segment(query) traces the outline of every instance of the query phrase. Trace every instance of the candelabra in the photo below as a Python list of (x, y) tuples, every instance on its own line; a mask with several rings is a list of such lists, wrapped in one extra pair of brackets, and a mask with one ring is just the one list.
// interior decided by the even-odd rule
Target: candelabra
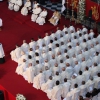
[(72, 15), (70, 21), (75, 21), (74, 14), (74, 5), (73, 0), (71, 1), (72, 11)]
[(68, 4), (69, 4), (68, 0), (67, 0), (66, 4), (67, 2), (67, 12), (65, 18), (70, 18), (69, 13), (69, 9)]

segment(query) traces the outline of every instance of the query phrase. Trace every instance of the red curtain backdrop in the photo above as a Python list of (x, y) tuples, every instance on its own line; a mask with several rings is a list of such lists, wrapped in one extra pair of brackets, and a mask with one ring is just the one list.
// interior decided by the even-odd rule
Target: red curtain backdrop
[(1, 89), (4, 93), (4, 100), (16, 100), (16, 98), (9, 92), (1, 85), (0, 86), (0, 91)]
[[(90, 0), (85, 0), (86, 2), (86, 16), (88, 16), (89, 12), (89, 10), (92, 10), (92, 19), (93, 19), (98, 22), (99, 21), (100, 23), (100, 14), (99, 16), (100, 10), (100, 5), (99, 7), (98, 3), (96, 3)], [(68, 0), (69, 3), (69, 7), (71, 10), (71, 2), (73, 1), (74, 3), (74, 8), (75, 12), (77, 9), (77, 5), (79, 1), (79, 0)], [(66, 5), (67, 7), (67, 4)], [(67, 0), (66, 0), (66, 1), (67, 1)]]

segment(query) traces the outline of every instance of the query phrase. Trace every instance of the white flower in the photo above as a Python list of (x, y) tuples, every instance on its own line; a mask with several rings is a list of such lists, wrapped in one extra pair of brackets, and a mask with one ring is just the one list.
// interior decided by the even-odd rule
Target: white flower
[(26, 98), (21, 94), (17, 94), (16, 99), (17, 100), (26, 100)]

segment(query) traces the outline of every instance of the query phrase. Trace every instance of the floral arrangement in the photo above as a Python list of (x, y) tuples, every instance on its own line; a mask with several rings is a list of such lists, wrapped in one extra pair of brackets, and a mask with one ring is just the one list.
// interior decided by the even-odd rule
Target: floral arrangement
[(17, 94), (16, 96), (16, 100), (26, 100), (26, 98), (21, 94)]
[(85, 5), (86, 7), (85, 2), (87, 1), (83, 0), (79, 0), (79, 20), (83, 21), (82, 20), (84, 19), (85, 13)]

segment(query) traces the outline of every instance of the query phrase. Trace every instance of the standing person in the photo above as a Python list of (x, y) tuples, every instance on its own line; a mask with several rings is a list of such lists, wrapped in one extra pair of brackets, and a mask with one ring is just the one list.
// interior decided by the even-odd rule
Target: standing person
[(4, 56), (5, 56), (3, 48), (1, 42), (0, 44), (0, 64), (3, 64), (5, 61)]
[(1, 17), (0, 20), (0, 32), (2, 29), (3, 23)]
[(61, 13), (63, 13), (65, 15), (66, 14), (65, 9), (66, 11), (65, 2), (66, 4), (66, 0), (62, 0), (62, 4)]

